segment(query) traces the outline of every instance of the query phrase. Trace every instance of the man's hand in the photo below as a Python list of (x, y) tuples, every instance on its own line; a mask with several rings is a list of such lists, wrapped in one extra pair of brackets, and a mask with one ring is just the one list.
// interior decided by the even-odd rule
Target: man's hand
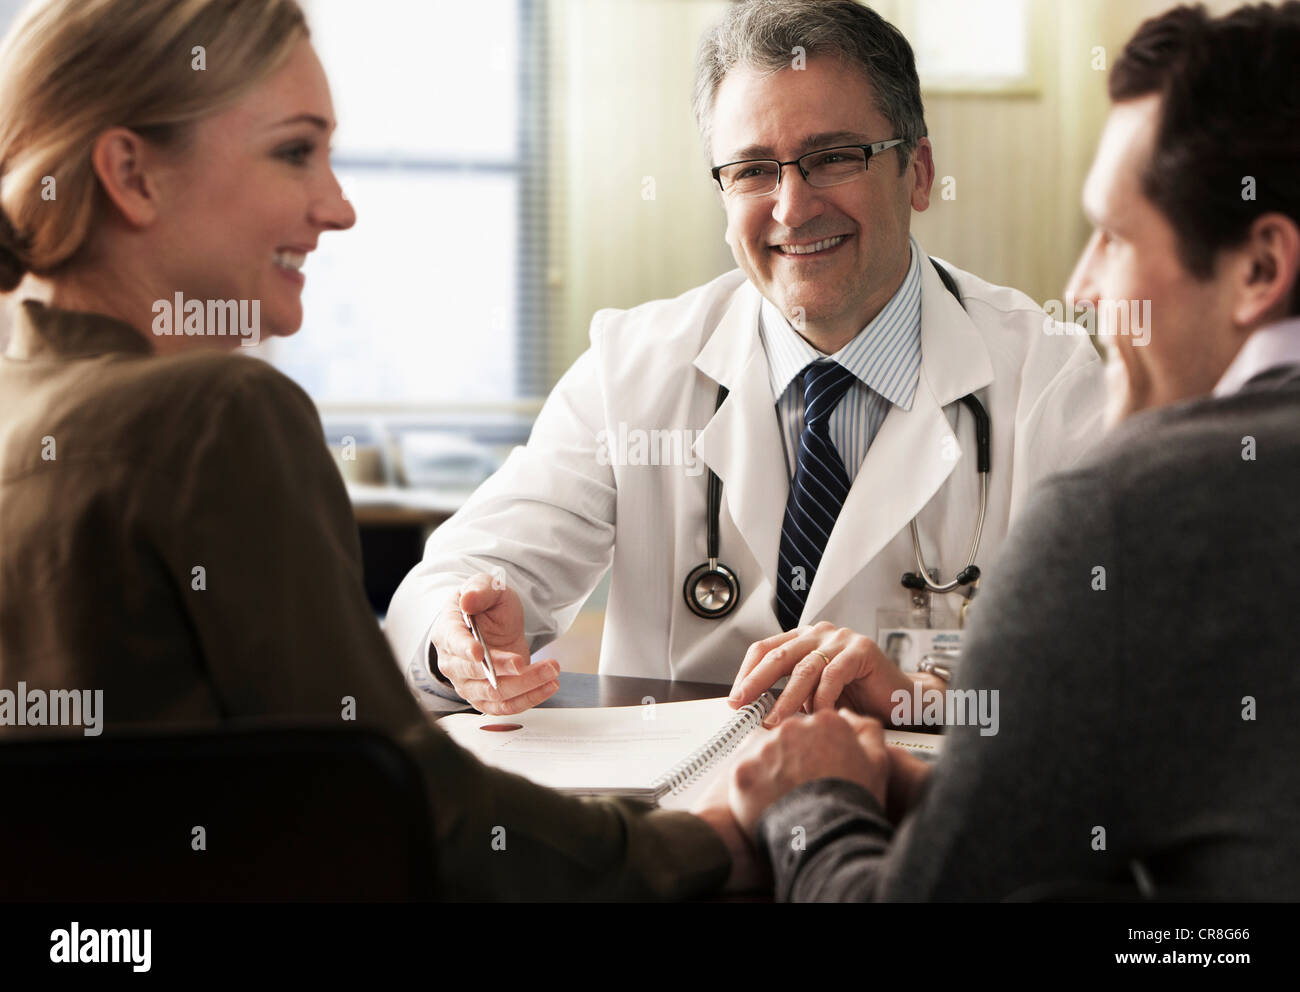
[[(464, 699), (485, 714), (504, 715), (519, 713), (543, 702), (558, 690), (559, 663), (551, 659), (532, 664), (525, 636), (522, 605), (516, 593), (488, 574), (480, 573), (467, 580), (440, 613), (431, 630), (430, 640), (437, 652), (437, 667)], [(464, 621), (462, 613), (474, 615), (480, 633), (491, 652), (499, 689), (492, 689), (482, 668), (483, 650)]]
[(797, 718), (784, 723), (747, 757), (737, 763), (731, 783), (730, 802), (737, 821), (748, 836), (754, 837), (757, 821), (765, 809), (797, 786), (822, 778), (843, 779), (861, 784), (884, 806), (890, 767), (890, 758), (880, 722), (846, 711), (821, 710), (809, 717)]
[(923, 688), (941, 684), (929, 675), (910, 676), (902, 672), (870, 638), (825, 621), (809, 627), (797, 628), (754, 643), (748, 650), (735, 679), (729, 701), (734, 708), (748, 704), (786, 675), (790, 679), (764, 723), (771, 728), (801, 709), (808, 713), (844, 707), (887, 721), (894, 704), (891, 697), (896, 690), (912, 693), (914, 680), (922, 683)]

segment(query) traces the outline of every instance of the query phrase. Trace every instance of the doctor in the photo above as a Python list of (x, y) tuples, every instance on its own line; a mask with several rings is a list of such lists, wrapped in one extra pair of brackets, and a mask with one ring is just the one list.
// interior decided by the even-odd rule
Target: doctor
[[(672, 300), (595, 314), (590, 347), (560, 379), (528, 440), (428, 542), (424, 560), (404, 579), (391, 604), (385, 631), (410, 678), (489, 713), (510, 714), (539, 704), (557, 689), (558, 663), (529, 656), (566, 629), (606, 570), (613, 568), (600, 662), (601, 673), (738, 684), (735, 704), (794, 671), (778, 717), (804, 703), (831, 705), (851, 681), (859, 710), (880, 711), (872, 700), (912, 681), (875, 646), (882, 609), (907, 610), (914, 597), (900, 579), (918, 570), (910, 523), (915, 523), (923, 560), (946, 583), (964, 569), (981, 514), (981, 486), (988, 484), (979, 558), (993, 554), (1037, 478), (1075, 463), (1098, 429), (1103, 402), (1101, 364), (1086, 338), (1063, 334), (1027, 296), (929, 258), (909, 232), (911, 211), (927, 209), (934, 171), (912, 51), (895, 28), (858, 3), (761, 0), (735, 5), (704, 41), (698, 69), (696, 111), (728, 221), (727, 238), (739, 268)], [(972, 394), (991, 421), (991, 471), (978, 473)], [(500, 677), (492, 688), (461, 611), (474, 615)], [(948, 595), (915, 593), (959, 606), (967, 585)], [(711, 513), (709, 473), (722, 489)]]

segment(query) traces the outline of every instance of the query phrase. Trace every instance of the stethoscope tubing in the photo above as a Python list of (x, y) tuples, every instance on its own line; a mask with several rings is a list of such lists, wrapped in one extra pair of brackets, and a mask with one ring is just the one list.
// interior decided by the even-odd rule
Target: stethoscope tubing
[(923, 557), (918, 528), (915, 517), (911, 521), (910, 526), (915, 560), (918, 568), (917, 574), (922, 580), (929, 591), (942, 594), (954, 591), (964, 584), (960, 579), (961, 574), (973, 565), (978, 554), (987, 507), (988, 487), (988, 472), (983, 470), (980, 474), (980, 507), (973, 537), (968, 553), (965, 565), (956, 578), (941, 584), (930, 579)]

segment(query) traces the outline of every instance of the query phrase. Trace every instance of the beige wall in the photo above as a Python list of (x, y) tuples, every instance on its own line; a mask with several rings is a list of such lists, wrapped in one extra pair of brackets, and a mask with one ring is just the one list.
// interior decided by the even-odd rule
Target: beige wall
[[(585, 348), (591, 315), (602, 306), (630, 307), (650, 299), (673, 296), (735, 266), (723, 239), (723, 216), (690, 109), (694, 55), (702, 32), (725, 11), (726, 0), (550, 0), (551, 70), (551, 273), (554, 369), (563, 370)], [(647, 177), (653, 180), (653, 199), (648, 199)]]
[[(553, 364), (561, 371), (585, 348), (590, 315), (601, 306), (626, 306), (683, 292), (734, 265), (723, 239), (724, 221), (689, 109), (694, 57), (700, 34), (727, 6), (722, 0), (550, 0), (553, 108), (552, 300), (556, 331)], [(1141, 20), (1172, 5), (1164, 0), (1033, 0), (1037, 93), (1011, 96), (926, 94), (927, 120), (934, 145), (938, 178), (954, 177), (956, 199), (935, 198), (929, 212), (915, 216), (914, 231), (926, 250), (1000, 283), (1018, 286), (1039, 301), (1059, 296), (1089, 230), (1079, 209), (1079, 194), (1107, 108), (1105, 72), (1093, 68), (1096, 46), (1104, 47), (1107, 70)], [(872, 6), (895, 20), (909, 0), (880, 0)], [(643, 177), (654, 177), (654, 200), (642, 199)], [(1216, 0), (1207, 6), (1221, 12), (1237, 4)]]

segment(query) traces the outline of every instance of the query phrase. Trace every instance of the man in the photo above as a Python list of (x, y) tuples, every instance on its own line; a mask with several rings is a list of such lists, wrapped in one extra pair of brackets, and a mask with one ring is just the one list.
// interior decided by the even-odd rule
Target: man
[[(1149, 299), (1153, 320), (1147, 348), (1117, 337), (1112, 355), (1114, 413), (1125, 422), (1079, 467), (1045, 482), (1010, 537), (976, 608), (958, 683), (961, 691), (1000, 693), (1000, 731), (986, 737), (974, 726), (951, 726), (943, 756), (933, 771), (883, 748), (879, 724), (826, 712), (789, 722), (735, 772), (732, 806), (770, 855), (780, 897), (790, 899), (992, 899), (1069, 892), (1069, 884), (1099, 887), (1123, 882), (1142, 894), (1293, 900), (1300, 896), (1300, 862), (1293, 843), (1300, 826), (1300, 775), (1292, 758), (1300, 744), (1300, 676), (1295, 657), (1300, 541), (1300, 120), (1300, 3), (1242, 8), (1216, 21), (1199, 8), (1178, 8), (1142, 25), (1110, 76), (1111, 110), (1082, 199), (1096, 229), (1071, 281), (1070, 295), (1099, 305)], [(789, 843), (796, 826), (807, 841), (803, 851)], [(913, 811), (895, 832), (898, 812), (914, 803)]]
[[(565, 629), (606, 570), (613, 569), (600, 666), (603, 673), (730, 683), (749, 645), (784, 632), (795, 662), (878, 660), (883, 687), (911, 683), (875, 646), (879, 610), (911, 604), (900, 578), (917, 567), (909, 522), (915, 521), (925, 562), (946, 580), (963, 568), (981, 509), (972, 413), (959, 401), (974, 394), (992, 417), (992, 462), (981, 554), (996, 549), (1034, 479), (1075, 462), (1100, 419), (1103, 376), (1095, 352), (1083, 338), (1043, 333), (1043, 313), (1027, 297), (944, 264), (941, 272), (909, 234), (911, 212), (927, 209), (934, 171), (912, 51), (899, 33), (867, 8), (849, 1), (755, 0), (734, 6), (702, 45), (695, 107), (727, 218), (727, 238), (739, 268), (674, 300), (596, 314), (590, 348), (557, 384), (528, 441), (428, 543), (424, 560), (397, 589), (386, 627), (398, 660), (417, 680), (427, 672), (442, 681), (434, 690), (501, 715), (533, 707), (555, 691), (559, 665), (529, 655)], [(461, 612), (475, 614), (502, 678), (492, 689)], [(810, 625), (861, 635), (818, 654)], [(698, 457), (723, 484), (715, 512)], [(706, 538), (716, 518), (717, 553)]]

